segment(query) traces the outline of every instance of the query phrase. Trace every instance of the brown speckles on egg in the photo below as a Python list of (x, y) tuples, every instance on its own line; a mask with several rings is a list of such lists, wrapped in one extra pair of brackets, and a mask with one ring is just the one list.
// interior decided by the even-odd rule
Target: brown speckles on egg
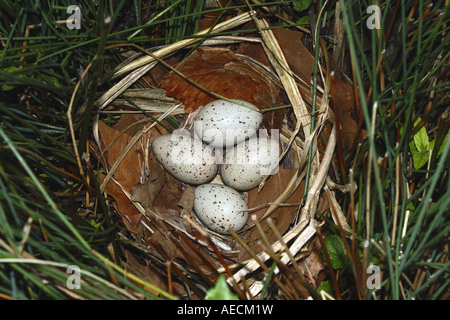
[(203, 184), (195, 188), (194, 211), (201, 222), (210, 229), (216, 232), (224, 234), (228, 234), (227, 230), (231, 227), (233, 230), (238, 231), (244, 227), (248, 219), (247, 204), (239, 192), (227, 186), (214, 184)]
[(241, 105), (223, 100), (217, 100), (203, 106), (196, 118), (196, 122), (201, 122), (201, 125), (195, 125), (194, 129), (198, 137), (213, 147), (229, 147), (246, 139), (253, 135), (262, 124), (263, 116), (261, 112), (259, 112), (257, 107), (247, 102), (239, 100), (234, 101), (249, 106), (249, 109)]
[(271, 138), (267, 139), (252, 138), (237, 145), (233, 149), (228, 150), (220, 170), (220, 173), (223, 183), (239, 191), (247, 191), (256, 187), (261, 183), (265, 176), (269, 174), (273, 166), (277, 164), (280, 152), (279, 148), (278, 141)]
[(199, 140), (195, 139), (188, 135), (173, 134), (169, 134), (154, 138), (152, 145), (152, 149), (157, 159), (166, 170), (173, 176), (179, 180), (189, 184), (197, 185), (209, 182), (216, 176), (218, 167), (215, 161), (214, 151)]

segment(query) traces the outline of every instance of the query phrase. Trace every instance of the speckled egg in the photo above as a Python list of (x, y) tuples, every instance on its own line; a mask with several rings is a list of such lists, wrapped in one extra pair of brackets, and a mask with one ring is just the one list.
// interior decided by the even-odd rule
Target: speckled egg
[(278, 161), (280, 153), (278, 139), (270, 138), (256, 138), (256, 137), (243, 142), (228, 150), (220, 170), (220, 173), (223, 183), (239, 191), (247, 191), (256, 187), (261, 183), (265, 176), (276, 173), (278, 166)]
[(242, 194), (228, 186), (216, 184), (203, 184), (195, 188), (194, 212), (200, 221), (211, 230), (221, 234), (228, 234), (228, 229), (230, 228), (235, 231), (241, 230), (246, 224), (248, 217), (248, 206)]
[(171, 134), (160, 136), (154, 139), (152, 145), (152, 149), (155, 156), (160, 163), (172, 176), (181, 181), (189, 184), (196, 185), (203, 184), (211, 181), (217, 175), (218, 167), (216, 163), (214, 150), (201, 141), (190, 136), (187, 131), (182, 133), (175, 132)]
[(236, 99), (235, 101), (248, 106), (248, 108), (241, 105), (224, 100), (217, 100), (204, 105), (195, 119), (194, 128), (197, 137), (213, 147), (230, 147), (254, 135), (257, 129), (261, 126), (263, 119), (263, 114), (259, 112), (258, 108), (250, 103)]

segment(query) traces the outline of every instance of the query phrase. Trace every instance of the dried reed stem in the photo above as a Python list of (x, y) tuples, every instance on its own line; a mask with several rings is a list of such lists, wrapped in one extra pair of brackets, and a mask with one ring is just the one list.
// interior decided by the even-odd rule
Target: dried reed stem
[[(191, 38), (179, 41), (162, 48), (154, 52), (154, 55), (160, 58), (177, 51), (185, 47), (193, 44), (200, 41), (202, 38), (202, 36), (206, 36), (210, 34), (218, 33), (234, 28), (251, 20), (251, 15), (255, 13), (253, 12), (247, 12), (230, 19), (218, 24), (211, 30), (208, 28), (201, 31), (197, 33)], [(117, 77), (155, 61), (153, 57), (145, 56), (125, 66), (116, 72), (113, 77)]]

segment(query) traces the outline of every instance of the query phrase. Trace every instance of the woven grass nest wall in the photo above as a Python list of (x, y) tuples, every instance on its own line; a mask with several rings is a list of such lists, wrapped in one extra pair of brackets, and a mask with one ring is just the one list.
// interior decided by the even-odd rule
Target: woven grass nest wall
[[(333, 218), (346, 232), (351, 229), (336, 203), (335, 192), (350, 191), (350, 185), (338, 185), (329, 175), (336, 145), (335, 115), (329, 106), (330, 82), (340, 89), (335, 99), (346, 106), (344, 123), (353, 124), (342, 129), (347, 149), (351, 147), (357, 131), (349, 112), (354, 108), (353, 88), (336, 69), (334, 79), (321, 77), (314, 108), (311, 76), (314, 71), (314, 58), (300, 41), (300, 32), (284, 29), (270, 30), (266, 20), (256, 17), (255, 12), (248, 12), (217, 25), (211, 30), (211, 34), (243, 24), (255, 26), (261, 31), (252, 36), (211, 37), (182, 61), (173, 65), (170, 57), (189, 46), (195, 45), (198, 39), (177, 42), (155, 52), (142, 52), (133, 60), (111, 72), (110, 77), (124, 77), (96, 102), (103, 112), (98, 122), (95, 149), (98, 160), (102, 161), (107, 173), (102, 179), (101, 189), (113, 198), (113, 203), (125, 227), (123, 236), (134, 249), (126, 248), (127, 265), (129, 269), (138, 272), (177, 296), (202, 299), (206, 288), (216, 281), (219, 273), (227, 274), (228, 282), (241, 298), (257, 298), (264, 286), (262, 273), (270, 270), (267, 261), (274, 259), (283, 267), (284, 276), (277, 282), (282, 294), (292, 299), (309, 297), (326, 273), (319, 251), (320, 245), (316, 237), (316, 226), (324, 221), (317, 213), (330, 216), (330, 201), (334, 212)], [(196, 114), (203, 105), (222, 97), (247, 101), (257, 106), (264, 114), (263, 129), (279, 129), (281, 153), (278, 172), (271, 176), (267, 176), (259, 186), (245, 193), (251, 215), (244, 229), (227, 236), (219, 235), (200, 226), (193, 215), (194, 188), (177, 180), (163, 169), (151, 151), (152, 140), (175, 129), (166, 117), (173, 116), (183, 129), (191, 129)], [(108, 110), (125, 110), (118, 123), (109, 127), (101, 118), (108, 117)], [(142, 77), (154, 85), (147, 89), (127, 89), (136, 81)], [(170, 268), (176, 272), (178, 279), (167, 279)], [(313, 153), (312, 162), (307, 165), (308, 151)], [(114, 98), (123, 93), (129, 101)], [(129, 112), (136, 106), (144, 112)], [(313, 128), (311, 115), (315, 109), (315, 122)], [(221, 184), (219, 174), (212, 182)], [(188, 291), (183, 283), (190, 284)], [(162, 72), (161, 65), (168, 71)], [(305, 184), (307, 173), (309, 183)], [(277, 266), (275, 274), (281, 271)]]

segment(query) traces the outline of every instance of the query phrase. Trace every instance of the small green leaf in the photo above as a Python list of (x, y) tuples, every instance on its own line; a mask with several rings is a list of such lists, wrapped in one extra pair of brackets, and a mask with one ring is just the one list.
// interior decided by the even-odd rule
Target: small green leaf
[(92, 227), (98, 228), (100, 227), (101, 223), (97, 223), (94, 219), (91, 219), (90, 223)]
[(298, 25), (309, 25), (310, 21), (309, 23), (309, 18), (308, 16), (304, 16), (300, 18), (296, 21), (297, 26)]
[[(418, 152), (423, 153), (427, 152), (426, 153), (430, 150), (430, 146), (429, 139), (427, 132), (424, 126), (422, 126), (418, 132), (414, 135), (413, 140)], [(422, 120), (419, 116), (414, 125), (415, 127)]]
[(421, 152), (417, 151), (417, 149), (415, 149), (415, 146), (411, 146), (410, 144), (410, 148), (413, 159), (413, 164), (415, 169), (419, 169), (425, 165), (428, 161), (429, 157), (429, 151)]
[(411, 202), (410, 202), (406, 205), (406, 209), (414, 212), (416, 208), (415, 207), (413, 203)]
[(330, 234), (332, 235), (328, 235), (324, 238), (324, 242), (326, 246), (332, 265), (334, 269), (339, 269), (343, 267), (348, 260), (344, 244), (342, 239), (339, 235), (335, 234)]
[[(21, 70), (20, 69), (20, 68), (14, 66), (10, 66), (3, 69), (3, 72), (8, 73), (14, 73)], [(14, 89), (17, 87), (10, 85), (5, 84), (1, 86), (1, 89), (4, 91), (9, 91)], [(21, 77), (23, 77), (23, 75), (18, 75)]]
[[(412, 155), (413, 159), (413, 164), (415, 169), (419, 169), (425, 165), (428, 161), (430, 155), (429, 152), (434, 146), (434, 140), (430, 143), (428, 135), (424, 126), (414, 135), (413, 140), (409, 143), (410, 151)], [(421, 120), (419, 116), (414, 125), (416, 127)]]
[(293, 2), (293, 7), (296, 11), (300, 12), (309, 8), (311, 5), (313, 1), (314, 0), (297, 0)]
[(215, 286), (208, 291), (205, 297), (205, 300), (238, 300), (238, 298), (236, 295), (232, 294), (230, 290), (223, 274), (221, 274), (218, 279)]
[(321, 294), (322, 291), (324, 291), (330, 295), (333, 296), (333, 291), (331, 287), (330, 281), (328, 280), (326, 281), (322, 281), (320, 285), (317, 289), (317, 293), (320, 294)]

